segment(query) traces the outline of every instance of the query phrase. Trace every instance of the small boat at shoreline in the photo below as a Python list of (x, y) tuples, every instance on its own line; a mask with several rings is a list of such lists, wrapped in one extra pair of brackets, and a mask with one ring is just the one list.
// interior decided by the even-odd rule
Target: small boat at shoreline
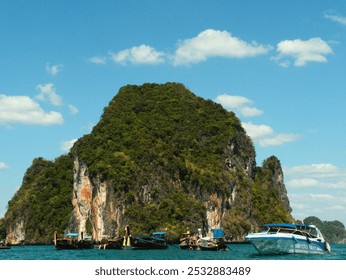
[(4, 241), (0, 241), (0, 249), (11, 249), (10, 243), (9, 245), (8, 243)]
[(181, 236), (179, 245), (180, 249), (185, 250), (196, 250), (198, 246), (197, 243), (197, 237), (194, 235), (190, 233), (190, 231), (185, 232), (187, 233), (183, 233), (182, 238)]
[(215, 239), (213, 238), (208, 237), (204, 237), (198, 240), (198, 248), (203, 251), (223, 251), (227, 250), (228, 247), (227, 246), (223, 240), (222, 238)]
[(129, 246), (130, 246), (131, 240), (130, 235), (130, 231), (129, 226), (126, 226), (124, 231), (124, 235), (123, 237), (119, 237), (111, 238), (105, 237), (101, 240), (99, 245), (99, 249), (124, 249)]
[(100, 249), (123, 249), (124, 238), (123, 237), (111, 238), (105, 237), (100, 241), (99, 248)]
[(77, 233), (71, 233), (65, 234), (63, 238), (58, 238), (57, 232), (55, 232), (54, 237), (54, 244), (57, 250), (63, 250), (84, 249), (93, 249), (94, 245), (92, 240), (90, 236), (84, 236), (83, 232), (81, 233), (81, 237), (79, 240), (79, 234)]
[(265, 224), (262, 231), (257, 233), (250, 233), (244, 238), (251, 243), (260, 254), (265, 255), (288, 254), (321, 254), (330, 253), (330, 245), (324, 238), (321, 232), (315, 225), (295, 224)]
[(167, 249), (168, 245), (165, 238), (166, 232), (152, 232), (154, 233), (150, 236), (136, 237), (130, 237), (132, 249), (136, 250), (141, 249)]
[(223, 229), (219, 228), (217, 229), (212, 229), (213, 235), (213, 237), (202, 237), (202, 233), (201, 229), (198, 229), (198, 232), (197, 236), (190, 233), (189, 231), (183, 234), (182, 238), (181, 236), (179, 247), (184, 250), (191, 250), (214, 251), (222, 251), (227, 250), (227, 246), (224, 240), (223, 233)]
[(213, 237), (206, 237), (200, 238), (197, 242), (197, 244), (200, 250), (207, 251), (224, 251), (228, 249), (227, 245), (225, 243), (223, 233), (223, 229), (219, 228), (215, 229), (212, 229), (213, 235)]

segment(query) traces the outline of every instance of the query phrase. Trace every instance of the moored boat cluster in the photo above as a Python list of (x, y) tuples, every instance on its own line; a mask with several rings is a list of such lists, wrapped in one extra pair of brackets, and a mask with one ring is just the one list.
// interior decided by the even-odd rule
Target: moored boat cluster
[[(319, 254), (330, 253), (330, 246), (317, 227), (313, 225), (295, 224), (265, 224), (261, 232), (253, 233), (249, 233), (246, 237), (246, 241), (252, 244), (260, 254)], [(169, 245), (166, 240), (166, 231), (160, 231), (154, 232), (149, 236), (141, 236), (135, 237), (131, 235), (129, 225), (124, 230), (124, 236), (115, 238), (103, 238), (98, 245), (98, 249), (123, 249), (130, 248), (134, 250), (141, 249), (167, 249)], [(224, 251), (228, 249), (224, 237), (222, 228), (212, 229), (213, 237), (205, 236), (203, 238), (200, 228), (196, 234), (188, 231), (181, 236), (179, 245), (180, 249), (185, 250), (220, 251)], [(93, 249), (95, 246), (90, 236), (83, 236), (83, 234), (73, 233), (66, 234), (63, 238), (58, 238), (57, 233), (54, 234), (54, 243), (57, 250), (68, 249)]]
[[(123, 249), (130, 248), (134, 250), (141, 249), (167, 249), (169, 245), (166, 240), (166, 231), (160, 231), (154, 232), (149, 236), (139, 236), (135, 237), (131, 235), (129, 226), (125, 227), (124, 236), (113, 238), (104, 237), (96, 246), (100, 249)], [(198, 235), (194, 235), (189, 232), (184, 234), (180, 241), (179, 247), (182, 249), (197, 250), (210, 250), (221, 251), (227, 249), (223, 235), (223, 229), (213, 229), (213, 237), (202, 237), (201, 230), (199, 230)], [(72, 249), (93, 249), (95, 246), (93, 242), (89, 236), (80, 235), (77, 233), (71, 233), (65, 234), (63, 238), (59, 238), (56, 232), (54, 238), (54, 244), (57, 250)]]

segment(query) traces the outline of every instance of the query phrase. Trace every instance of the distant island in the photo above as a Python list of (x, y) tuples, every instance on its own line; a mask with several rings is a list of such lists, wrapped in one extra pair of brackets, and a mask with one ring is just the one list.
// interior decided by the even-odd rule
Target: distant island
[(323, 234), (325, 238), (329, 243), (340, 244), (346, 244), (346, 232), (344, 224), (339, 221), (335, 220), (336, 221), (323, 221), (318, 218), (314, 216), (311, 216), (304, 219), (303, 222), (307, 224), (313, 224), (317, 226), (321, 231)]
[[(152, 84), (148, 83), (141, 85), (128, 85), (121, 88), (104, 110), (99, 122), (90, 133), (78, 139), (68, 154), (63, 155), (52, 161), (39, 157), (34, 160), (24, 175), (21, 187), (9, 202), (6, 214), (0, 221), (0, 239), (5, 239), (12, 244), (19, 244), (24, 241), (29, 244), (51, 244), (54, 232), (87, 232), (97, 242), (104, 236), (121, 235), (126, 225), (130, 225), (133, 234), (148, 234), (156, 230), (165, 230), (170, 241), (175, 242), (184, 231), (196, 232), (200, 227), (206, 235), (214, 228), (222, 227), (227, 238), (232, 241), (243, 241), (246, 233), (259, 229), (266, 222), (294, 222), (279, 159), (274, 156), (269, 157), (258, 167), (256, 163), (256, 154), (252, 140), (246, 133), (236, 115), (213, 101), (200, 98), (180, 83)], [(340, 222), (334, 221), (320, 228), (331, 242), (340, 242), (345, 236), (345, 228)], [(307, 221), (319, 222), (318, 218)]]

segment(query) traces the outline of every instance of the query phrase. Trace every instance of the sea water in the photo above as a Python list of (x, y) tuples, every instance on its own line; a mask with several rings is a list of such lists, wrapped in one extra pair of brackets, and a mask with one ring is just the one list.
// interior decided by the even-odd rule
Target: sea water
[(253, 246), (249, 244), (228, 244), (228, 251), (201, 251), (181, 250), (178, 245), (170, 245), (168, 249), (160, 250), (134, 250), (130, 249), (122, 250), (101, 250), (97, 248), (85, 250), (56, 250), (53, 245), (41, 246), (14, 246), (8, 250), (0, 250), (0, 260), (346, 260), (346, 245), (332, 244), (331, 247), (332, 251), (330, 254), (316, 255), (297, 254), (265, 256), (259, 255)]

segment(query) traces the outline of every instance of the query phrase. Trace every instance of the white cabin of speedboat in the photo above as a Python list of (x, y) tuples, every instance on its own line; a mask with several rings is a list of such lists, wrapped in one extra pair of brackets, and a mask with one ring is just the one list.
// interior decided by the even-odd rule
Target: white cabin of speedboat
[(252, 244), (260, 254), (289, 254), (293, 253), (302, 254), (324, 254), (330, 252), (330, 245), (325, 240), (321, 232), (315, 225), (295, 224), (264, 224), (262, 231), (255, 233), (250, 233), (246, 236), (246, 240)]

